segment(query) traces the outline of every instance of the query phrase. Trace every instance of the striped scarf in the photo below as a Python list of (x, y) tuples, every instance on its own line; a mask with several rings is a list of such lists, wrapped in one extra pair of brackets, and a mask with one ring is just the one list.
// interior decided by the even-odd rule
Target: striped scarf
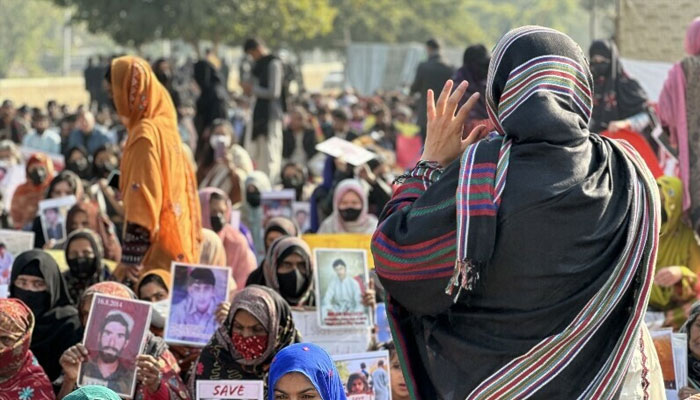
[[(548, 28), (527, 26), (509, 32), (499, 43), (494, 51), (487, 86), (487, 111), (498, 133), (468, 147), (462, 156), (457, 195), (457, 257), (453, 275), (446, 290), (450, 296), (455, 287), (460, 288), (453, 301), (458, 299), (461, 290), (472, 291), (479, 278), (479, 271), (492, 257), (496, 240), (498, 212), (506, 182), (511, 148), (525, 138), (509, 136), (518, 120), (508, 125), (514, 115), (533, 111), (531, 98), (538, 96), (556, 104), (576, 113), (586, 121), (590, 120), (592, 105), (591, 79), (582, 57), (578, 60), (563, 55), (545, 55), (528, 59), (518, 65), (508, 65), (518, 58), (509, 53), (511, 46), (519, 39), (532, 35), (564, 35)], [(630, 287), (641, 278), (641, 284), (635, 292), (631, 315), (615, 347), (600, 371), (579, 398), (609, 399), (615, 395), (622, 382), (629, 363), (650, 291), (659, 227), (652, 204), (659, 204), (654, 182), (643, 162), (627, 144), (613, 144), (615, 151), (627, 154), (633, 165), (631, 177), (634, 192), (630, 226), (624, 251), (611, 267), (613, 272), (601, 288), (570, 323), (560, 332), (544, 339), (525, 354), (512, 360), (473, 390), (467, 399), (526, 399), (553, 379), (573, 360), (620, 303)], [(501, 80), (502, 90), (498, 91), (499, 85), (495, 80)], [(530, 114), (529, 118), (535, 120), (539, 116)]]

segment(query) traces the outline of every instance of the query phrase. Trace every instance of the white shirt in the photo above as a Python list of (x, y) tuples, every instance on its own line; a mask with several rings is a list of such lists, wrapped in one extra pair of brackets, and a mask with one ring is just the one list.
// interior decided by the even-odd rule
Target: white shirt
[(59, 155), (61, 152), (61, 139), (59, 133), (54, 130), (55, 129), (47, 129), (40, 135), (34, 130), (33, 130), (23, 138), (22, 146), (41, 151), (46, 153)]

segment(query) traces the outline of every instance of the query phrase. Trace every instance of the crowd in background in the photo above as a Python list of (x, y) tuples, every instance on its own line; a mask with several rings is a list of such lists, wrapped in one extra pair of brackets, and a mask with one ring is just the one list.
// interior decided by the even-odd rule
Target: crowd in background
[[(205, 59), (178, 66), (166, 59), (155, 60), (150, 67), (174, 106), (181, 149), (189, 165), (173, 179), (183, 178), (191, 169), (196, 186), (197, 218), (192, 217), (193, 243), (201, 243), (195, 263), (231, 267), (232, 297), (216, 307), (218, 330), (204, 349), (165, 344), (161, 337), (163, 326), (155, 319), (137, 368), (139, 375), (136, 398), (194, 398), (197, 379), (269, 379), (270, 391), (280, 387), (285, 371), (313, 368), (302, 357), (314, 358), (323, 366), (329, 356), (311, 344), (301, 344), (291, 316), (292, 307), (316, 307), (313, 257), (301, 234), (374, 233), (380, 214), (394, 193), (395, 178), (413, 167), (419, 159), (426, 130), (426, 94), (429, 89), (439, 93), (446, 80), (469, 81), (469, 92), (483, 95), (471, 111), (464, 131), (482, 124), (493, 130), (484, 102), (490, 54), (483, 45), (470, 46), (465, 51), (463, 65), (455, 69), (441, 59), (439, 41), (427, 41), (428, 60), (420, 65), (411, 88), (361, 97), (348, 88), (339, 93), (290, 93), (289, 68), (258, 39), (245, 41), (246, 60), (241, 68), (241, 93), (231, 93), (227, 87), (229, 68), (210, 53)], [(0, 243), (0, 278), (6, 278), (10, 300), (0, 299), (0, 392), (33, 388), (27, 399), (72, 398), (77, 378), (77, 364), (87, 357), (81, 340), (94, 293), (152, 302), (155, 310), (171, 294), (170, 258), (148, 252), (154, 227), (134, 224), (134, 211), (125, 206), (133, 188), (124, 176), (149, 176), (147, 165), (162, 168), (159, 163), (126, 157), (134, 122), (119, 113), (118, 95), (105, 88), (118, 72), (107, 57), (87, 66), (84, 77), (91, 101), (74, 109), (60, 103), (60, 92), (42, 108), (20, 105), (7, 98), (0, 107), (0, 182), (18, 169), (22, 177), (1, 188), (0, 229), (35, 232), (35, 249), (18, 255), (8, 264), (5, 244)], [(663, 204), (660, 245), (649, 310), (658, 324), (688, 331), (690, 387), (683, 390), (685, 396), (700, 391), (700, 350), (695, 342), (700, 334), (697, 307), (690, 308), (699, 296), (700, 250), (696, 237), (700, 224), (694, 156), (700, 147), (700, 123), (692, 106), (700, 99), (700, 22), (696, 21), (688, 31), (687, 57), (672, 70), (658, 104), (651, 104), (635, 78), (626, 75), (612, 40), (594, 41), (589, 54), (594, 83), (593, 132), (628, 141), (641, 154), (657, 180)], [(296, 201), (310, 203), (310, 223), (305, 231), (292, 219), (277, 216), (263, 225), (261, 194), (278, 189), (293, 189)], [(46, 240), (38, 212), (40, 201), (73, 195), (77, 200), (65, 219), (67, 237), (63, 240)], [(336, 137), (365, 148), (376, 156), (362, 165), (317, 151), (318, 143)], [(410, 398), (393, 344), (372, 342), (372, 348), (389, 350), (392, 399)], [(373, 307), (386, 297), (374, 276), (362, 297), (363, 305)], [(320, 398), (339, 399), (348, 391), (332, 378)], [(231, 214), (240, 212), (240, 223), (232, 225)], [(64, 260), (68, 267), (64, 272), (58, 266)]]

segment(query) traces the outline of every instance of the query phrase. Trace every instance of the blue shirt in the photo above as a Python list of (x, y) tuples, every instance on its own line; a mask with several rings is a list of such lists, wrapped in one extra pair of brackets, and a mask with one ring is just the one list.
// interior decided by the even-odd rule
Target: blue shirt
[(50, 154), (54, 154), (61, 155), (61, 137), (54, 129), (47, 129), (40, 135), (34, 129), (22, 139), (22, 146)]
[(116, 139), (100, 126), (96, 125), (91, 134), (87, 135), (79, 130), (75, 130), (69, 135), (67, 149), (71, 149), (80, 146), (86, 148), (90, 154), (94, 154), (101, 147), (108, 144), (116, 144)]

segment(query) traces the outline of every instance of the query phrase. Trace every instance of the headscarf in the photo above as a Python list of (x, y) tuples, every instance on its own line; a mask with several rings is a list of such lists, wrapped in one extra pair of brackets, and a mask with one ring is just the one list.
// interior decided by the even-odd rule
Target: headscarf
[(680, 333), (686, 333), (688, 344), (688, 380), (696, 387), (700, 387), (700, 361), (690, 352), (689, 345), (691, 338), (690, 331), (692, 326), (700, 314), (700, 302), (696, 302), (690, 309), (689, 317), (679, 330)]
[(27, 162), (26, 167), (26, 173), (29, 174), (29, 168), (37, 164), (42, 166), (46, 169), (47, 175), (43, 183), (39, 185), (35, 185), (29, 180), (17, 187), (12, 197), (10, 212), (16, 228), (20, 229), (32, 221), (37, 214), (39, 202), (44, 199), (45, 191), (49, 186), (54, 176), (54, 168), (52, 160), (47, 156), (42, 153), (38, 153), (31, 156)]
[(247, 240), (240, 231), (231, 226), (229, 222), (231, 217), (232, 207), (227, 195), (221, 190), (214, 188), (206, 188), (199, 191), (201, 207), (202, 205), (201, 215), (204, 228), (212, 230), (211, 221), (210, 201), (213, 194), (217, 194), (227, 201), (227, 208), (224, 217), (226, 222), (222, 230), (217, 233), (223, 244), (226, 255), (226, 265), (232, 268), (232, 275), (238, 287), (241, 288), (245, 286), (246, 280), (250, 274), (256, 267), (256, 261), (255, 256), (249, 247)]
[(30, 250), (19, 255), (15, 260), (12, 268), (9, 292), (10, 298), (18, 298), (17, 289), (14, 284), (19, 275), (27, 273), (34, 275), (40, 274), (47, 286), (48, 300), (45, 311), (40, 315), (35, 315), (35, 326), (33, 331), (31, 349), (52, 382), (60, 375), (61, 369), (58, 361), (65, 350), (80, 340), (80, 323), (77, 309), (72, 305), (72, 301), (68, 293), (67, 286), (56, 262), (48, 253), (40, 250)]
[[(447, 397), (478, 399), (515, 398), (527, 395), (542, 398), (614, 398), (636, 348), (651, 287), (658, 235), (658, 190), (643, 161), (626, 145), (590, 133), (587, 128), (592, 109), (592, 78), (584, 53), (570, 37), (553, 29), (528, 25), (508, 32), (493, 50), (486, 93), (489, 116), (498, 132), (467, 147), (460, 160), (443, 169), (415, 168), (388, 207), (371, 245), (376, 271), (389, 295), (388, 312), (411, 397), (429, 399)], [(506, 326), (519, 326), (516, 337)]]
[[(313, 286), (314, 266), (311, 255), (311, 251), (305, 241), (298, 237), (294, 236), (283, 236), (274, 241), (268, 251), (262, 267), (264, 277), (265, 285), (279, 293), (292, 306), (296, 306), (313, 305), (308, 303), (312, 298)], [(297, 279), (302, 278), (306, 281), (301, 288), (300, 294), (295, 297), (287, 297), (287, 294), (281, 293), (278, 277), (278, 269), (282, 261), (291, 254), (298, 254), (304, 259), (305, 265), (305, 269), (297, 274)]]
[(272, 231), (278, 232), (286, 236), (300, 236), (301, 233), (299, 228), (296, 223), (292, 220), (288, 218), (284, 217), (274, 217), (269, 219), (265, 225), (264, 233), (263, 234), (263, 238), (266, 239), (267, 235)]
[[(196, 380), (266, 380), (267, 372), (274, 355), (282, 349), (292, 344), (301, 341), (294, 324), (290, 307), (281, 296), (271, 289), (256, 285), (251, 285), (239, 292), (233, 300), (229, 313), (225, 321), (202, 351), (193, 374), (191, 375), (189, 384), (191, 396), (196, 397)], [(238, 310), (245, 310), (255, 317), (266, 328), (268, 335), (268, 343), (263, 355), (253, 360), (245, 360), (236, 349), (232, 341), (232, 332), (235, 315)]]
[(79, 388), (67, 395), (63, 400), (122, 400), (115, 392), (108, 388), (104, 386), (88, 385)]
[(68, 250), (72, 242), (77, 239), (84, 239), (89, 241), (93, 251), (95, 258), (94, 262), (95, 270), (93, 274), (87, 278), (75, 276), (70, 269), (63, 273), (64, 278), (66, 282), (69, 293), (72, 299), (78, 300), (81, 296), (83, 291), (88, 287), (94, 284), (109, 279), (109, 271), (103, 263), (103, 250), (94, 232), (88, 229), (80, 229), (71, 233), (68, 237), (63, 248), (65, 254), (66, 262), (68, 262)]
[(126, 286), (120, 283), (111, 281), (94, 284), (84, 291), (79, 302), (79, 306), (91, 296), (97, 293), (119, 298), (130, 299), (136, 299), (137, 297), (133, 291)]
[(51, 194), (55, 188), (59, 183), (66, 182), (70, 186), (73, 195), (75, 195), (78, 200), (81, 200), (84, 194), (84, 186), (80, 178), (77, 174), (72, 171), (68, 170), (63, 170), (54, 177), (51, 181), (46, 192), (46, 199), (51, 198)]
[[(687, 211), (696, 200), (691, 200), (691, 177), (696, 176), (694, 167), (691, 162), (691, 151), (694, 158), (698, 157), (692, 152), (690, 140), (692, 132), (700, 129), (697, 123), (688, 119), (688, 104), (694, 104), (687, 97), (687, 91), (693, 96), (700, 91), (696, 78), (692, 73), (698, 69), (696, 56), (700, 55), (700, 16), (692, 21), (686, 31), (685, 44), (685, 50), (688, 56), (684, 61), (688, 62), (689, 71), (685, 71), (683, 61), (675, 64), (669, 72), (659, 97), (657, 111), (663, 125), (668, 127), (670, 136), (673, 142), (677, 143), (680, 175), (683, 185), (683, 210)], [(691, 212), (692, 225), (695, 229), (698, 225), (699, 216), (696, 205)], [(686, 72), (690, 73), (690, 77), (686, 77)], [(688, 87), (689, 82), (692, 86)]]
[(274, 390), (280, 378), (290, 373), (301, 373), (310, 381), (323, 400), (345, 400), (346, 396), (339, 372), (328, 354), (320, 347), (311, 343), (298, 343), (281, 350), (274, 359), (270, 368), (268, 398), (270, 400), (275, 400)]
[(202, 247), (200, 257), (200, 264), (204, 265), (221, 266), (226, 266), (226, 252), (222, 241), (218, 234), (210, 229), (204, 228), (203, 231), (203, 236)]
[(172, 261), (198, 263), (201, 240), (201, 227), (199, 199), (196, 195), (196, 181), (193, 170), (184, 152), (177, 125), (177, 115), (169, 94), (153, 73), (148, 63), (137, 57), (126, 56), (114, 59), (111, 64), (111, 81), (117, 113), (127, 118), (128, 137), (124, 149), (121, 165), (120, 191), (123, 197), (126, 225), (136, 225), (150, 232), (150, 245), (142, 262), (149, 269), (157, 268), (169, 269)]
[(591, 131), (598, 133), (607, 129), (608, 122), (623, 120), (644, 111), (647, 103), (647, 95), (636, 80), (628, 76), (622, 67), (616, 45), (611, 39), (605, 40), (597, 40), (592, 43), (590, 49), (590, 57), (597, 55), (603, 56), (610, 60), (610, 68), (606, 75), (596, 78), (594, 82), (594, 102)]
[(162, 284), (162, 286), (171, 294), (172, 290), (171, 286), (172, 282), (171, 272), (164, 270), (152, 270), (142, 275), (135, 286), (135, 294), (140, 298), (140, 288), (144, 281), (153, 279), (148, 277), (155, 276), (159, 278), (158, 284)]
[(30, 348), (32, 332), (34, 325), (34, 318), (30, 309), (18, 299), (0, 299), (0, 336), (13, 339), (14, 343), (0, 351), (0, 392), (10, 397), (21, 399), (29, 395), (34, 399), (43, 400), (54, 399), (54, 394), (52, 386), (41, 366), (34, 363), (34, 358)]
[[(377, 225), (377, 217), (368, 213), (368, 196), (363, 186), (358, 180), (352, 179), (345, 179), (339, 183), (335, 189), (333, 200), (333, 213), (324, 221), (319, 229), (319, 233), (364, 233), (368, 234), (373, 233)], [(339, 205), (342, 198), (345, 194), (352, 191), (357, 194), (362, 201), (362, 209), (360, 215), (356, 221), (344, 221), (339, 212)]]
[(66, 219), (66, 228), (68, 234), (72, 233), (71, 227), (73, 221), (79, 213), (83, 213), (87, 215), (88, 224), (88, 228), (94, 232), (99, 238), (104, 250), (104, 258), (115, 261), (121, 261), (122, 249), (113, 224), (106, 215), (102, 214), (95, 205), (87, 201), (79, 201), (68, 211)]

